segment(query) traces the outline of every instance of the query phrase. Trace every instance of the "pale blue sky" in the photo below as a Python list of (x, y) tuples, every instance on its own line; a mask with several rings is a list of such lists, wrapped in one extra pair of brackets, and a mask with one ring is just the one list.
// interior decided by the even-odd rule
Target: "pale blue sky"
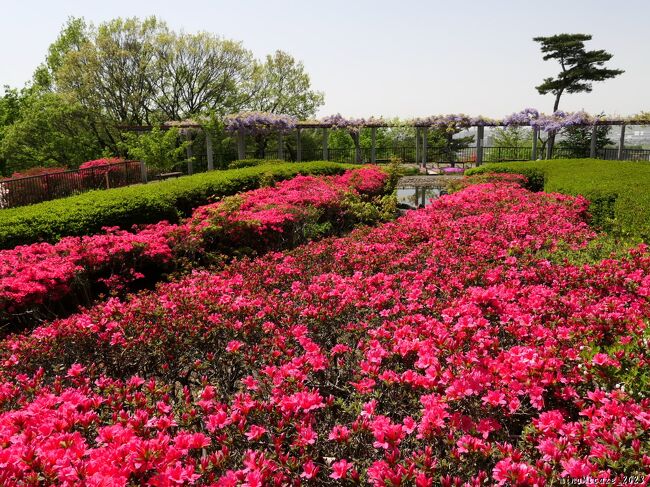
[(286, 50), (305, 63), (314, 87), (325, 92), (326, 102), (320, 115), (339, 112), (347, 116), (421, 116), (443, 113), (463, 113), (499, 117), (528, 106), (551, 112), (552, 96), (540, 97), (533, 88), (546, 76), (555, 75), (558, 69), (552, 62), (543, 62), (533, 36), (569, 32), (591, 33), (594, 37), (588, 47), (605, 49), (615, 54), (610, 66), (627, 70), (621, 77), (596, 85), (592, 94), (564, 95), (562, 109), (626, 115), (650, 109), (650, 46), (647, 40), (650, 1), (552, 0), (537, 1), (519, 0), (465, 1), (301, 0), (175, 0), (0, 0), (0, 85), (22, 86), (42, 59), (68, 16), (82, 16), (95, 24), (114, 17), (157, 15), (173, 28), (188, 31), (206, 30), (242, 42), (259, 57), (278, 49)]

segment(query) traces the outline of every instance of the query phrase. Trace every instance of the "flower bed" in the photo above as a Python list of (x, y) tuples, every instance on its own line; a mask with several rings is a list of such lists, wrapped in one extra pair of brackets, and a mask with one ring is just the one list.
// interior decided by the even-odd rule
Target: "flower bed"
[(252, 260), (239, 261), (216, 273), (200, 272), (123, 302), (115, 298), (80, 314), (5, 340), (0, 346), (0, 483), (79, 485), (170, 485), (174, 484), (263, 485), (370, 483), (374, 485), (540, 485), (592, 476), (615, 483), (646, 478), (650, 472), (650, 406), (646, 369), (650, 364), (645, 319), (649, 314), (650, 258), (642, 246), (625, 258), (580, 266), (550, 263), (542, 255), (565, 248), (580, 249), (595, 235), (585, 223), (587, 200), (554, 194), (531, 193), (510, 182), (494, 182), (472, 186), (378, 228), (357, 230), (348, 236), (309, 243), (289, 253), (274, 253)]
[[(313, 237), (339, 232), (359, 222), (348, 199), (356, 196), (359, 201), (367, 201), (383, 192), (388, 175), (377, 168), (363, 168), (338, 176), (327, 177), (299, 176), (271, 187), (250, 191), (229, 199), (198, 208), (187, 221), (177, 225), (163, 222), (127, 232), (116, 228), (107, 230), (105, 234), (81, 237), (67, 237), (55, 244), (41, 243), (0, 251), (0, 318), (7, 320), (30, 321), (37, 317), (39, 308), (47, 308), (52, 312), (68, 312), (79, 302), (86, 303), (99, 292), (115, 292), (143, 278), (155, 279), (162, 273), (175, 269), (183, 259), (190, 257), (196, 261), (215, 251), (231, 255), (245, 246), (260, 251), (290, 247)], [(54, 308), (62, 299), (67, 306)]]

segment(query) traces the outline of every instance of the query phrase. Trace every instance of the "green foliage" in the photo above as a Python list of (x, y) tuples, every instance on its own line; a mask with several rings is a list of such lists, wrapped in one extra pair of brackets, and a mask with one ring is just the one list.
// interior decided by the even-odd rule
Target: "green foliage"
[(324, 102), (324, 96), (322, 92), (312, 90), (310, 78), (305, 71), (303, 63), (297, 60), (289, 54), (277, 49), (273, 55), (267, 55), (264, 64), (256, 64), (251, 87), (252, 99), (249, 104), (250, 108), (255, 111), (286, 114), (295, 116), (301, 119), (305, 119), (315, 115), (317, 110)]
[(404, 174), (402, 162), (399, 158), (393, 157), (392, 156), (390, 164), (386, 167), (386, 171), (389, 176), (388, 180), (386, 184), (386, 192), (391, 193), (395, 192), (397, 185), (398, 181)]
[(8, 174), (38, 165), (47, 166), (75, 167), (85, 161), (98, 158), (102, 151), (92, 127), (92, 117), (81, 105), (59, 94), (46, 92), (42, 93), (37, 92), (26, 96), (21, 102), (20, 112), (12, 124), (4, 128), (0, 141), (0, 159), (6, 160), (6, 173)]
[(221, 197), (256, 188), (270, 175), (276, 180), (288, 179), (298, 174), (323, 174), (328, 175), (341, 173), (349, 166), (327, 162), (310, 162), (263, 165), (239, 169), (203, 173), (160, 182), (92, 192), (24, 207), (0, 210), (0, 248), (9, 248), (42, 240), (52, 242), (69, 235), (85, 235), (99, 232), (103, 226), (117, 226), (128, 228), (134, 224), (154, 223), (162, 220), (175, 221), (189, 214), (193, 208), (208, 203), (215, 197)]
[(228, 164), (227, 169), (235, 169), (247, 167), (251, 167), (260, 165), (265, 164), (265, 165), (272, 164), (284, 164), (286, 161), (269, 159), (270, 160), (252, 159), (243, 159), (237, 160), (232, 162)]
[(609, 161), (589, 159), (559, 160), (490, 164), (469, 170), (467, 175), (489, 172), (512, 172), (528, 175), (531, 169), (543, 173), (544, 181), (543, 186), (545, 191), (562, 193), (574, 195), (581, 194), (591, 201), (590, 211), (593, 225), (604, 230), (621, 241), (639, 241), (650, 242), (650, 163), (633, 161)]
[[(564, 137), (556, 146), (563, 149), (567, 157), (581, 157), (590, 152), (592, 133), (592, 126), (575, 126), (565, 128), (562, 133)], [(614, 143), (609, 138), (609, 134), (612, 126), (602, 125), (596, 127), (596, 150), (601, 149)], [(573, 154), (566, 154), (567, 149), (575, 151)]]
[(38, 67), (35, 72), (33, 78), (34, 85), (43, 90), (53, 90), (55, 87), (55, 78), (56, 74), (61, 67), (67, 54), (74, 51), (79, 51), (88, 40), (88, 27), (83, 18), (69, 17), (62, 29), (58, 37), (49, 47), (45, 62)]
[(360, 197), (353, 195), (348, 195), (343, 203), (346, 208), (346, 214), (352, 221), (370, 225), (379, 222), (385, 222), (394, 219), (397, 214), (397, 202), (396, 193), (392, 193), (381, 196), (378, 196), (370, 201), (363, 201)]
[(151, 131), (141, 134), (131, 132), (124, 134), (125, 141), (123, 145), (132, 159), (138, 160), (144, 162), (149, 168), (153, 168), (163, 172), (170, 171), (180, 162), (185, 159), (186, 151), (191, 142), (181, 140), (179, 131), (176, 127), (166, 130), (162, 130), (158, 127), (153, 127)]
[(494, 134), (493, 145), (496, 147), (506, 147), (527, 148), (532, 146), (533, 132), (528, 127), (512, 126), (503, 128), (499, 127), (494, 129)]

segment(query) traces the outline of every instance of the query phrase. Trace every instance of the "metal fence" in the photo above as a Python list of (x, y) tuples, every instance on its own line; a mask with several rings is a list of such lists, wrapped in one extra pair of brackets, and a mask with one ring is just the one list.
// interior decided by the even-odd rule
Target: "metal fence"
[[(347, 163), (372, 163), (372, 148), (363, 147), (357, 152), (355, 148), (328, 148), (326, 158), (321, 147), (313, 148), (301, 148), (300, 161), (316, 161), (324, 160)], [(469, 147), (453, 151), (442, 148), (428, 147), (426, 159), (428, 163), (435, 163), (467, 166), (477, 162), (477, 147)], [(483, 162), (504, 162), (527, 161), (532, 160), (532, 147), (493, 147), (483, 147)], [(393, 158), (397, 158), (406, 163), (419, 163), (422, 155), (416, 154), (416, 146), (399, 146), (397, 147), (376, 147), (375, 152), (375, 161), (381, 163), (389, 162)], [(263, 158), (255, 150), (245, 151), (245, 159), (284, 160), (291, 163), (297, 160), (297, 151), (293, 148), (280, 153), (277, 149), (265, 151)], [(571, 158), (587, 158), (590, 154), (590, 148), (554, 146), (552, 159)], [(622, 149), (620, 160), (645, 161), (650, 160), (650, 150), (632, 149)], [(214, 154), (215, 168), (225, 169), (230, 162), (237, 160), (236, 152)], [(618, 148), (606, 148), (597, 151), (597, 159), (618, 160)], [(208, 170), (204, 154), (194, 158), (193, 173)], [(176, 170), (187, 174), (186, 162), (178, 165)], [(546, 151), (540, 147), (537, 152), (538, 158), (546, 158)]]
[[(136, 161), (127, 161), (93, 168), (65, 171), (41, 175), (0, 180), (0, 208), (8, 208), (26, 205), (82, 193), (90, 190), (120, 187), (143, 182), (142, 165)], [(353, 148), (338, 149), (329, 148), (325, 159), (322, 148), (302, 148), (300, 155), (302, 161), (326, 160), (350, 163), (371, 163), (373, 151), (369, 148), (361, 148), (358, 152)], [(477, 150), (474, 146), (453, 151), (439, 148), (428, 148), (426, 160), (430, 163), (470, 166), (475, 165), (477, 158)], [(483, 147), (483, 162), (529, 161), (532, 157), (532, 147)], [(406, 163), (418, 163), (415, 146), (401, 146), (399, 147), (376, 147), (375, 152), (375, 162), (387, 162), (394, 158), (398, 158)], [(650, 150), (638, 149), (624, 149), (619, 152), (619, 148), (604, 148), (597, 151), (597, 158), (609, 160), (650, 161)], [(191, 162), (181, 162), (172, 170), (184, 174), (198, 173), (207, 171), (207, 163), (205, 155), (199, 155)], [(560, 147), (556, 146), (553, 151), (552, 158), (589, 158), (589, 149)], [(214, 168), (224, 169), (231, 162), (237, 159), (236, 152), (214, 153)], [(297, 157), (296, 149), (281, 154), (277, 151), (266, 151), (264, 159), (283, 159), (287, 161), (295, 161)], [(255, 159), (259, 157), (253, 150), (245, 153), (246, 158)], [(158, 178), (157, 172), (151, 171), (147, 173), (149, 181)], [(545, 151), (539, 149), (538, 158), (546, 157)]]
[(84, 169), (64, 171), (33, 176), (0, 180), (0, 208), (8, 208), (32, 204), (77, 194), (97, 189), (104, 189), (125, 186), (142, 182), (142, 175), (140, 163), (136, 161), (126, 161), (126, 162), (111, 164)]

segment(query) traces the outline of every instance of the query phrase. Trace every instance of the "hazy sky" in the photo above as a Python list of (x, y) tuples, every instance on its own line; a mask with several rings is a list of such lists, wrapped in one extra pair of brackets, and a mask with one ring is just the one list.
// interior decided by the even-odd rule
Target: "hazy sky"
[(628, 0), (624, 2), (593, 0), (519, 0), (465, 1), (301, 0), (154, 0), (0, 0), (0, 85), (22, 86), (45, 56), (47, 48), (69, 16), (81, 16), (96, 24), (114, 17), (157, 15), (175, 29), (191, 32), (203, 30), (241, 41), (259, 58), (281, 48), (303, 61), (315, 88), (324, 92), (326, 102), (319, 114), (340, 113), (347, 116), (385, 115), (406, 117), (459, 112), (499, 117), (529, 106), (548, 112), (552, 110), (552, 96), (540, 97), (534, 88), (544, 77), (555, 75), (559, 69), (552, 61), (543, 62), (533, 36), (570, 32), (591, 33), (594, 38), (587, 47), (605, 49), (615, 55), (609, 66), (627, 70), (621, 77), (595, 85), (592, 94), (564, 95), (560, 108), (627, 115), (650, 109), (650, 46), (647, 40), (650, 0)]

